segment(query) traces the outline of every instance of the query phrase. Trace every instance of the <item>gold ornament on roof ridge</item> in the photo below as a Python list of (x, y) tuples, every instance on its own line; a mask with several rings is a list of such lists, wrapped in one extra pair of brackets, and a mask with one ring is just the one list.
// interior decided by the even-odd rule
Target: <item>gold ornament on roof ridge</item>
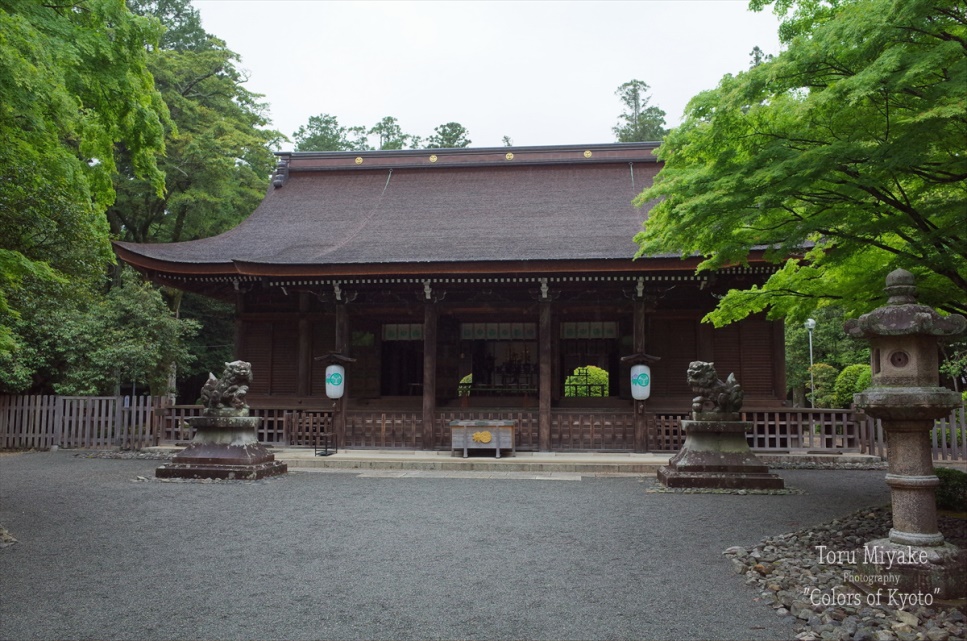
[(586, 150), (583, 154), (585, 158), (590, 158), (592, 157), (592, 153), (590, 150)]
[(361, 157), (356, 157), (355, 160), (355, 164), (359, 165), (363, 163), (363, 158)]
[(431, 163), (435, 163), (438, 159), (437, 155), (433, 154), (429, 156), (429, 160)]
[(514, 156), (515, 155), (511, 152), (507, 152), (509, 153), (506, 153), (505, 158), (508, 160), (513, 160)]

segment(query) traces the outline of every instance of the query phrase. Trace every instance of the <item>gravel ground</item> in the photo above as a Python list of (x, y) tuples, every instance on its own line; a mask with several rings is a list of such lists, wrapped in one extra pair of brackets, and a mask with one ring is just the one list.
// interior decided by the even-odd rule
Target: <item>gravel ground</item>
[(781, 616), (735, 573), (731, 556), (721, 553), (731, 546), (753, 547), (764, 538), (813, 526), (889, 501), (882, 471), (785, 470), (780, 474), (802, 494), (754, 495), (649, 493), (654, 478), (619, 477), (553, 481), (464, 478), (363, 478), (354, 473), (297, 473), (256, 482), (190, 483), (137, 482), (137, 476), (151, 477), (158, 460), (82, 458), (65, 451), (4, 456), (0, 464), (0, 521), (19, 542), (0, 549), (0, 639), (750, 639), (795, 639), (803, 621)]

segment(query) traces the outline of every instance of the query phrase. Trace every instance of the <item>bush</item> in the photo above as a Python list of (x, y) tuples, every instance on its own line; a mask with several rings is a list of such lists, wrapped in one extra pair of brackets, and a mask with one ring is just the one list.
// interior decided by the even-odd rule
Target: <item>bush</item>
[(940, 484), (936, 491), (936, 500), (937, 508), (957, 512), (967, 512), (967, 474), (958, 470), (947, 468), (936, 468), (935, 473), (940, 480)]
[(842, 370), (836, 378), (834, 388), (835, 406), (838, 408), (847, 408), (851, 406), (853, 402), (853, 395), (862, 391), (867, 387), (871, 381), (871, 369), (869, 364), (855, 364), (848, 366)]
[(835, 402), (835, 395), (834, 390), (835, 382), (839, 372), (835, 367), (824, 363), (816, 363), (808, 370), (812, 375), (815, 382), (815, 390), (811, 390), (812, 406), (819, 408), (830, 408), (834, 406)]

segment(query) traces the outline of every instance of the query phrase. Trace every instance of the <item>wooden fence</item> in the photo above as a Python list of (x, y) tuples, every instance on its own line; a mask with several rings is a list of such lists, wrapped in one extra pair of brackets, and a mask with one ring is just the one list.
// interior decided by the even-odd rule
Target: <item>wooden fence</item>
[[(967, 408), (962, 407), (952, 413), (947, 419), (943, 419), (937, 422), (931, 435), (933, 448), (934, 459), (946, 461), (967, 461)], [(878, 425), (878, 429), (882, 432), (882, 428)]]
[(154, 416), (158, 400), (149, 396), (121, 397), (19, 396), (0, 396), (0, 449), (49, 449), (53, 446), (76, 448), (97, 448), (120, 447), (127, 449), (136, 449), (157, 444), (154, 429)]
[[(162, 399), (147, 396), (128, 397), (0, 396), (0, 449), (48, 449), (53, 446), (80, 448), (140, 448), (161, 443), (188, 442), (194, 434), (185, 419), (201, 415), (201, 405), (163, 407)], [(849, 409), (778, 408), (741, 412), (741, 419), (753, 423), (748, 437), (750, 446), (758, 450), (849, 450), (886, 457), (887, 445), (881, 425), (876, 420), (859, 417)], [(550, 448), (555, 451), (632, 451), (634, 447), (634, 414), (629, 410), (552, 410)], [(418, 449), (422, 447), (422, 412), (347, 410), (345, 447), (395, 448)], [(295, 445), (310, 445), (314, 431), (331, 429), (332, 415), (327, 411), (304, 412), (288, 408), (251, 408), (251, 415), (263, 418), (257, 434), (261, 442)], [(535, 410), (505, 409), (459, 409), (437, 411), (434, 422), (434, 442), (437, 449), (448, 448), (450, 420), (513, 420), (519, 425), (516, 436), (518, 450), (538, 450), (539, 413)], [(934, 460), (967, 461), (967, 413), (962, 407), (937, 423), (931, 434)], [(686, 412), (650, 412), (646, 414), (646, 450), (676, 452), (685, 440), (680, 421), (689, 417)]]

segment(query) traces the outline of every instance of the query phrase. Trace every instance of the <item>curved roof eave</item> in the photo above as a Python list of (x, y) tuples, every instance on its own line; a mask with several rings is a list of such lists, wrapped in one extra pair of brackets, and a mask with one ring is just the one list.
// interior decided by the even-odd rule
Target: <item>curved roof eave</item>
[(120, 241), (112, 241), (114, 252), (120, 259), (135, 267), (164, 273), (185, 274), (227, 275), (238, 274), (233, 261), (204, 262), (192, 261), (175, 261), (155, 258), (132, 248), (142, 248), (147, 245)]

